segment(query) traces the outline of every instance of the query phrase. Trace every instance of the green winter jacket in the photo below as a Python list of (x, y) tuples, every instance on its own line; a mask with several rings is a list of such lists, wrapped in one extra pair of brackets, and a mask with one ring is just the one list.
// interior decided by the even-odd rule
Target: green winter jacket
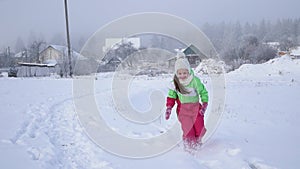
[[(187, 94), (181, 94), (178, 90), (177, 92), (174, 85), (169, 89), (168, 96), (170, 98), (176, 99), (179, 98), (179, 101), (182, 103), (194, 103), (199, 102), (199, 95), (201, 99), (201, 103), (208, 102), (208, 93), (205, 87), (199, 78), (195, 76), (194, 75), (193, 71), (191, 71), (191, 76), (193, 76), (193, 78), (190, 83), (186, 86), (185, 85), (186, 89), (191, 93)], [(173, 85), (173, 82), (172, 83)]]

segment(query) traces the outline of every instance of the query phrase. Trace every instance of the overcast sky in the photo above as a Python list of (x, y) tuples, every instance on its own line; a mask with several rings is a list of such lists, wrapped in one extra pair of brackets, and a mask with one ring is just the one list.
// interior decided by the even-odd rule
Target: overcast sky
[[(84, 35), (89, 36), (105, 24), (120, 17), (139, 12), (160, 12), (169, 13), (186, 19), (196, 25), (200, 25), (206, 22), (213, 23), (224, 21), (228, 21), (255, 22), (264, 19), (271, 20), (275, 20), (279, 18), (300, 18), (300, 13), (299, 8), (300, 4), (300, 0), (69, 0), (69, 13), (71, 37)], [(26, 44), (30, 32), (38, 36), (44, 36), (45, 39), (48, 39), (55, 34), (60, 33), (65, 33), (64, 11), (64, 0), (0, 0), (0, 49), (8, 45), (13, 45), (18, 37), (21, 37)]]

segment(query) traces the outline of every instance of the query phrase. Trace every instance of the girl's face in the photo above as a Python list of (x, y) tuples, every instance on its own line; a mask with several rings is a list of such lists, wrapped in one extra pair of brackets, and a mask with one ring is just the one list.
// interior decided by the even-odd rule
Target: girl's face
[(177, 72), (177, 76), (180, 80), (184, 80), (188, 78), (189, 74), (189, 70), (185, 69), (178, 69)]

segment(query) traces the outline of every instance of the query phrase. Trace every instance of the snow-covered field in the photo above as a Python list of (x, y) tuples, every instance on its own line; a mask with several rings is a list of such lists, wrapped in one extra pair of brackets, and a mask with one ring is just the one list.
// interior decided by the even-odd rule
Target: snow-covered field
[[(193, 154), (184, 151), (181, 144), (166, 153), (150, 158), (137, 159), (125, 158), (111, 154), (103, 150), (88, 137), (78, 120), (73, 100), (72, 88), (73, 84), (71, 79), (40, 78), (0, 78), (0, 168), (14, 169), (21, 168), (44, 168), (48, 169), (61, 168), (91, 169), (95, 168), (130, 169), (145, 169), (162, 168), (185, 169), (294, 169), (300, 167), (298, 161), (300, 154), (300, 111), (298, 103), (300, 99), (300, 60), (291, 60), (288, 56), (275, 59), (263, 64), (255, 65), (244, 65), (239, 69), (226, 75), (226, 94), (225, 109), (221, 122), (213, 136), (198, 151)], [(165, 121), (163, 117), (155, 121), (151, 125), (143, 126), (129, 123), (114, 111), (110, 88), (110, 74), (99, 74), (95, 83), (95, 97), (98, 105), (104, 113), (102, 114), (107, 123), (113, 130), (129, 137), (140, 138), (147, 138), (154, 137), (168, 130), (168, 128), (176, 123), (176, 116), (172, 115), (170, 121)], [(134, 104), (144, 110), (150, 106), (145, 96), (154, 88), (166, 91), (165, 86), (171, 80), (171, 76), (163, 76), (154, 78), (141, 77), (134, 80), (133, 94), (130, 98)]]

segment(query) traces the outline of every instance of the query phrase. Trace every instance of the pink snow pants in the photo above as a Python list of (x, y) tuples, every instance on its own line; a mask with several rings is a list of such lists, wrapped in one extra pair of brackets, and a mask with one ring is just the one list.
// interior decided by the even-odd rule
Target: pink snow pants
[(192, 142), (196, 143), (199, 142), (206, 132), (206, 129), (204, 125), (204, 116), (203, 116), (199, 113), (201, 108), (201, 107), (200, 103), (183, 103), (185, 104), (181, 104), (179, 109), (177, 113), (178, 115), (178, 120), (180, 121), (182, 130), (183, 132), (183, 140), (188, 142)]

